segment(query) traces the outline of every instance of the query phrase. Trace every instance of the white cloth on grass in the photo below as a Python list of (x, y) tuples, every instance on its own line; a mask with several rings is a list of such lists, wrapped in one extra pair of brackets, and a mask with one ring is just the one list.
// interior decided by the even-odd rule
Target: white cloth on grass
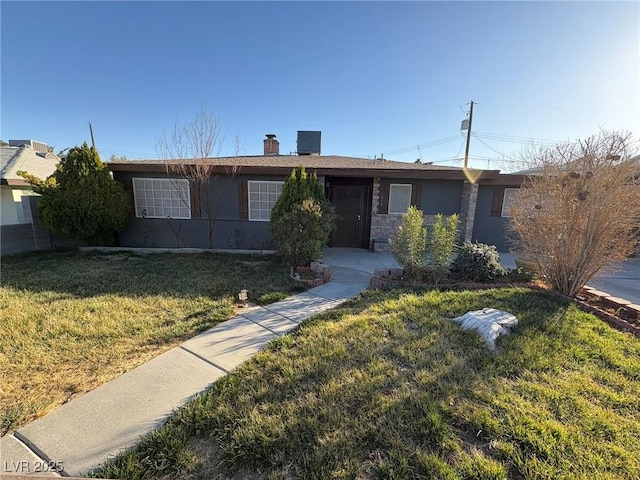
[(476, 311), (470, 311), (462, 316), (454, 318), (453, 321), (461, 325), (464, 330), (476, 329), (485, 340), (490, 350), (495, 350), (495, 343), (498, 336), (508, 334), (511, 327), (517, 325), (518, 321), (516, 317), (510, 313), (491, 308), (486, 308)]

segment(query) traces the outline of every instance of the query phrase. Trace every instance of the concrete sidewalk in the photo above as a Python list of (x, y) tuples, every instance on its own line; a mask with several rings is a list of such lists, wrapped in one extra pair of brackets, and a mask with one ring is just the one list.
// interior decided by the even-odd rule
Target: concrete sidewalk
[(587, 285), (596, 289), (607, 293), (611, 296), (622, 298), (635, 304), (640, 305), (640, 258), (634, 257), (613, 265), (609, 269), (605, 269), (590, 280)]
[[(606, 267), (594, 277), (587, 282), (587, 286), (594, 288), (611, 296), (621, 298), (635, 304), (640, 304), (640, 258), (635, 257)], [(500, 261), (505, 268), (516, 269), (515, 255), (507, 253), (500, 253)]]
[(44, 474), (42, 466), (47, 462), (60, 463), (63, 476), (79, 476), (102, 464), (110, 457), (136, 444), (140, 438), (158, 427), (177, 409), (187, 403), (192, 397), (263, 349), (273, 339), (294, 329), (306, 318), (335, 307), (364, 290), (375, 268), (388, 268), (397, 266), (390, 257), (356, 249), (326, 249), (324, 261), (332, 267), (332, 278), (331, 282), (265, 307), (251, 307), (241, 310), (238, 316), (222, 323), (104, 385), (75, 399), (17, 431), (0, 439), (0, 475), (21, 474)]

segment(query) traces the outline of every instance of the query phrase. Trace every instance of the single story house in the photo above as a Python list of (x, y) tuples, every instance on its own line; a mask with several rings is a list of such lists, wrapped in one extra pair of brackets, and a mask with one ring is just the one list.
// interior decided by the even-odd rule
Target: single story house
[[(202, 210), (202, 195), (208, 195), (214, 205), (215, 216), (213, 248), (269, 249), (275, 246), (270, 234), (269, 221), (270, 212), (278, 197), (285, 179), (293, 169), (301, 165), (310, 173), (316, 173), (338, 215), (337, 225), (330, 241), (330, 246), (384, 249), (388, 238), (396, 232), (403, 214), (411, 204), (424, 211), (426, 221), (430, 222), (438, 212), (444, 215), (460, 214), (461, 238), (496, 245), (499, 251), (508, 251), (504, 203), (508, 201), (510, 189), (518, 188), (523, 182), (523, 176), (501, 174), (496, 170), (465, 170), (460, 168), (377, 159), (366, 159), (320, 154), (319, 143), (301, 141), (301, 134), (318, 132), (298, 132), (298, 155), (280, 155), (278, 142), (274, 135), (268, 135), (264, 142), (264, 155), (207, 159), (212, 166), (212, 174), (207, 191), (201, 191), (188, 180), (168, 171), (166, 161), (127, 160), (106, 162), (115, 180), (122, 183), (131, 196), (131, 217), (126, 227), (118, 236), (121, 246), (172, 247), (208, 248), (207, 215)], [(299, 148), (311, 144), (312, 148)]]
[(58, 157), (54, 154), (49, 152), (48, 146), (44, 143), (31, 140), (9, 140), (9, 145), (0, 146), (0, 251), (4, 254), (15, 253), (37, 249), (50, 247), (48, 231), (37, 222), (34, 224), (32, 217), (32, 206), (37, 195), (32, 188), (17, 172), (24, 171), (43, 179), (53, 174), (59, 161)]

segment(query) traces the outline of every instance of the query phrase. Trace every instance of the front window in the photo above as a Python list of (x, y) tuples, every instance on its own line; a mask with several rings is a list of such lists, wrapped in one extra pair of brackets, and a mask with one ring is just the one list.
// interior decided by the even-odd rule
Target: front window
[(518, 188), (505, 188), (504, 191), (502, 211), (501, 217), (511, 217), (511, 209), (514, 202), (517, 194), (519, 190)]
[(133, 178), (133, 186), (136, 217), (157, 218), (166, 218), (187, 219), (191, 218), (191, 201), (190, 196), (189, 181), (184, 179)]
[(388, 214), (404, 214), (410, 206), (412, 188), (411, 184), (391, 184), (389, 191), (389, 201)]
[(283, 181), (248, 181), (249, 211), (249, 221), (269, 221), (272, 209), (279, 197), (282, 191)]

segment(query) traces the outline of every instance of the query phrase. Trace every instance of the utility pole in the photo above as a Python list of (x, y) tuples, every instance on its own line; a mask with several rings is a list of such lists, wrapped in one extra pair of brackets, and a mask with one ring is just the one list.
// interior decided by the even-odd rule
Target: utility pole
[(466, 144), (464, 162), (464, 168), (467, 169), (468, 167), (468, 160), (470, 144), (471, 130), (472, 126), (473, 108), (474, 102), (472, 101), (471, 100), (470, 105), (469, 120), (467, 128)]
[(95, 144), (93, 131), (91, 123), (89, 121), (89, 126), (91, 138), (93, 148), (95, 149)]

